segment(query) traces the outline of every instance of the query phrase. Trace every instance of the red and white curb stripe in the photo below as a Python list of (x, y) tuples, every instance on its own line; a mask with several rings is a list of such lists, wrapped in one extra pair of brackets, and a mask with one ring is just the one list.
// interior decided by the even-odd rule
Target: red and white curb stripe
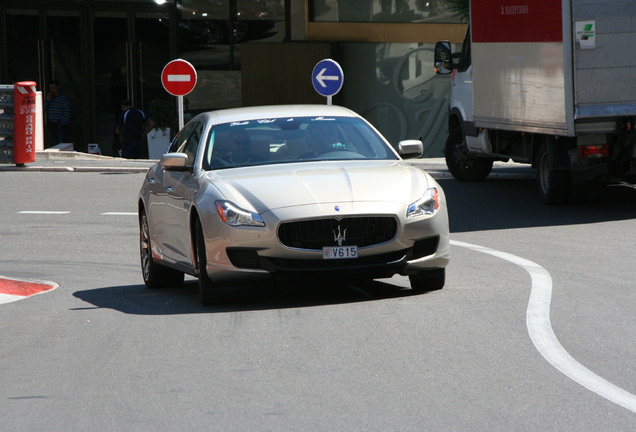
[(19, 280), (0, 276), (0, 304), (10, 303), (19, 300), (56, 289), (59, 285), (53, 282), (28, 280)]

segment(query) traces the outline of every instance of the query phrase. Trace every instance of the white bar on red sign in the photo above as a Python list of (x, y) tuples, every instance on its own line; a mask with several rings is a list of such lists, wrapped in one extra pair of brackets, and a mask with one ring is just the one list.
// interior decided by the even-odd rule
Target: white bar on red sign
[(167, 80), (171, 82), (190, 82), (192, 79), (191, 75), (175, 74), (169, 74), (171, 75), (167, 75)]

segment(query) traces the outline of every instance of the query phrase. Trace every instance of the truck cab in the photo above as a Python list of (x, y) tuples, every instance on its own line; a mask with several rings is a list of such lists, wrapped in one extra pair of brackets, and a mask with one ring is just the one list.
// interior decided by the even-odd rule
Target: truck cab
[(491, 155), (491, 148), (479, 139), (480, 132), (475, 126), (473, 104), (473, 85), (470, 36), (470, 29), (468, 29), (460, 52), (452, 53), (451, 44), (447, 41), (437, 42), (435, 49), (435, 71), (439, 74), (451, 74), (451, 89), (449, 113), (449, 134), (444, 151), (448, 167), (454, 177), (461, 181), (480, 181), (486, 178), (492, 169), (494, 159)]

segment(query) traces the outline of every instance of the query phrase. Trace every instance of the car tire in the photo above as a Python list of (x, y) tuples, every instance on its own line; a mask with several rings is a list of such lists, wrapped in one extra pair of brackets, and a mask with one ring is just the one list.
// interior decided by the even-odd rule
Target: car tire
[(155, 263), (152, 256), (152, 251), (150, 241), (150, 234), (148, 220), (145, 211), (142, 210), (140, 221), (140, 253), (142, 273), (145, 285), (149, 288), (154, 289), (170, 287), (177, 287), (183, 285), (184, 279), (184, 273), (162, 265)]
[(450, 132), (445, 145), (445, 161), (451, 173), (458, 181), (475, 182), (484, 180), (491, 172), (494, 160), (492, 158), (477, 156), (470, 154), (466, 145), (464, 136), (461, 128), (457, 127)]
[(445, 284), (445, 268), (439, 268), (430, 270), (422, 271), (415, 275), (409, 276), (411, 288), (415, 293), (420, 293), (442, 289)]
[(199, 300), (202, 305), (207, 306), (212, 306), (222, 302), (222, 291), (220, 285), (210, 279), (205, 269), (207, 261), (205, 242), (202, 225), (200, 219), (197, 219), (195, 225), (195, 240), (197, 265), (199, 285)]

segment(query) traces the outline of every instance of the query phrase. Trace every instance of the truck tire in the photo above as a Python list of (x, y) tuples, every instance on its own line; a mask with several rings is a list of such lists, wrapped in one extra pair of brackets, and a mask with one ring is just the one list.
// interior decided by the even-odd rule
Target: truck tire
[(463, 132), (461, 128), (454, 128), (450, 133), (445, 145), (445, 160), (450, 172), (457, 180), (471, 182), (482, 181), (490, 174), (493, 164), (493, 158), (477, 156), (470, 154), (464, 140)]
[(537, 185), (540, 196), (544, 203), (550, 205), (567, 203), (571, 187), (571, 176), (569, 171), (563, 169), (559, 170), (553, 169), (551, 164), (547, 142), (543, 142), (539, 148), (537, 155)]

